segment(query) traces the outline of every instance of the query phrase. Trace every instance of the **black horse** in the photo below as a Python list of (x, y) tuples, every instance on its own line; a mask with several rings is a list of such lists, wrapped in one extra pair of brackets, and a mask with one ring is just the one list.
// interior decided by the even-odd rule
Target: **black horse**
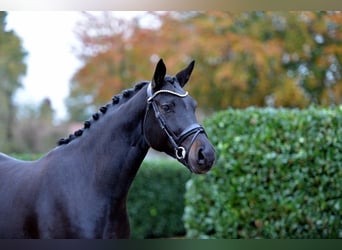
[(58, 146), (36, 161), (28, 162), (17, 160), (0, 153), (0, 238), (129, 238), (130, 231), (126, 207), (126, 199), (129, 188), (140, 166), (150, 147), (163, 152), (179, 160), (193, 173), (206, 173), (212, 166), (215, 159), (215, 152), (206, 135), (204, 130), (197, 122), (195, 115), (196, 102), (182, 88), (188, 81), (194, 66), (194, 61), (175, 76), (166, 75), (166, 67), (161, 59), (157, 65), (152, 81), (139, 82), (133, 89), (123, 91), (120, 95), (113, 97), (112, 101), (103, 107), (84, 123), (84, 127), (68, 137), (60, 140)]

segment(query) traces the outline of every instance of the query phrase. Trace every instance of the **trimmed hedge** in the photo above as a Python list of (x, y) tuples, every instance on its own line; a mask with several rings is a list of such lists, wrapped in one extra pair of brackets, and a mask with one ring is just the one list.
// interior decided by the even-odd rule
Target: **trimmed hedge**
[(155, 161), (149, 160), (145, 160), (140, 168), (136, 177), (131, 186), (128, 197), (127, 205), (130, 219), (131, 233), (131, 238), (146, 238), (169, 237), (180, 235), (185, 235), (185, 231), (184, 224), (182, 220), (185, 204), (184, 198), (185, 190), (185, 184), (190, 178), (190, 171), (175, 160), (159, 160)]
[(217, 158), (215, 166), (206, 176), (193, 176), (187, 184), (186, 205), (184, 216), (185, 227), (189, 238), (342, 238), (342, 107), (329, 109), (319, 109), (311, 108), (306, 110), (264, 109), (251, 108), (244, 110), (236, 110), (230, 109), (216, 114), (204, 123), (210, 139), (216, 148)]

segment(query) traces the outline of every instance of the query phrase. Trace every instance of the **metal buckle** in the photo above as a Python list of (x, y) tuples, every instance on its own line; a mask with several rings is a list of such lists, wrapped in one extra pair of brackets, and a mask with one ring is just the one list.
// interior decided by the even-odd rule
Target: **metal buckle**
[(175, 154), (178, 160), (184, 160), (186, 156), (186, 151), (184, 147), (181, 146), (175, 149)]

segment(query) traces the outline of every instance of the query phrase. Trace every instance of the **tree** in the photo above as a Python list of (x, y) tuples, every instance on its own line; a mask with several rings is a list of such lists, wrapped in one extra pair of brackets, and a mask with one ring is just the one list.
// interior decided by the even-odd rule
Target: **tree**
[(16, 91), (21, 85), (21, 78), (26, 72), (26, 66), (24, 59), (28, 53), (23, 49), (20, 38), (11, 30), (6, 30), (6, 19), (7, 13), (1, 11), (0, 14), (0, 87), (1, 107), (0, 111), (1, 119), (1, 127), (5, 129), (5, 134), (1, 141), (3, 150), (10, 150), (13, 139), (13, 128), (16, 108), (13, 101), (14, 95)]
[[(201, 54), (210, 55), (207, 59), (203, 58), (201, 63), (204, 69), (213, 69), (209, 75), (214, 76), (211, 86), (215, 86), (212, 91), (216, 90), (211, 99), (216, 95), (216, 99), (212, 105), (217, 108), (224, 108), (228, 106), (239, 107), (272, 105), (290, 107), (305, 107), (312, 103), (322, 105), (333, 104), (337, 105), (342, 102), (341, 87), (341, 77), (339, 73), (341, 68), (341, 12), (247, 12), (235, 15), (230, 15), (220, 12), (216, 13), (201, 13), (189, 20), (197, 29), (199, 41), (204, 36), (203, 42), (196, 47)], [(205, 96), (205, 90), (198, 95)], [(216, 42), (210, 49), (211, 41)]]
[(78, 34), (81, 45), (77, 55), (83, 60), (84, 66), (74, 75), (69, 102), (69, 110), (78, 112), (76, 107), (85, 107), (79, 101), (96, 106), (107, 101), (111, 95), (132, 85), (136, 80), (149, 79), (157, 58), (162, 57), (166, 60), (168, 67), (176, 69), (183, 67), (192, 59), (196, 59), (196, 68), (187, 87), (198, 102), (200, 107), (209, 111), (230, 107), (241, 108), (250, 106), (305, 107), (313, 103), (320, 105), (338, 105), (342, 103), (341, 58), (342, 12), (264, 12), (258, 11), (235, 14), (219, 11), (207, 12), (178, 12), (148, 13), (160, 24), (156, 27), (141, 26), (143, 16), (132, 20), (124, 20), (107, 13), (97, 16), (87, 15), (85, 21), (79, 25)]
[(38, 116), (39, 114), (39, 119), (49, 124), (50, 125), (52, 125), (54, 113), (54, 111), (52, 107), (51, 100), (48, 98), (44, 98), (41, 103), (39, 107), (39, 111)]
[(66, 131), (68, 128), (67, 124), (53, 125), (53, 117), (54, 111), (51, 105), (51, 102), (49, 98), (44, 98), (39, 105), (27, 105), (23, 108), (21, 108), (21, 113), (15, 126), (14, 145), (12, 148), (12, 152), (19, 153), (23, 152), (28, 153), (41, 153), (46, 152), (47, 149), (52, 148), (56, 146), (56, 142), (58, 138), (65, 136)]

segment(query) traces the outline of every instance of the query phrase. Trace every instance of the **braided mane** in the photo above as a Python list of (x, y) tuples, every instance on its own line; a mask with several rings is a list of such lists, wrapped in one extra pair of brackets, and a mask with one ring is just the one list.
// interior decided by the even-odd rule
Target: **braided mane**
[(146, 85), (150, 82), (147, 81), (144, 81), (137, 83), (133, 88), (129, 89), (123, 90), (120, 94), (113, 96), (112, 101), (101, 107), (100, 106), (99, 112), (96, 112), (91, 116), (92, 117), (84, 122), (84, 127), (76, 131), (72, 134), (71, 134), (66, 138), (62, 138), (58, 140), (57, 145), (61, 146), (62, 145), (67, 144), (76, 138), (82, 136), (84, 130), (89, 129), (92, 125), (95, 122), (100, 119), (101, 115), (105, 115), (109, 107), (115, 107), (119, 106), (124, 103), (132, 97), (140, 90)]

